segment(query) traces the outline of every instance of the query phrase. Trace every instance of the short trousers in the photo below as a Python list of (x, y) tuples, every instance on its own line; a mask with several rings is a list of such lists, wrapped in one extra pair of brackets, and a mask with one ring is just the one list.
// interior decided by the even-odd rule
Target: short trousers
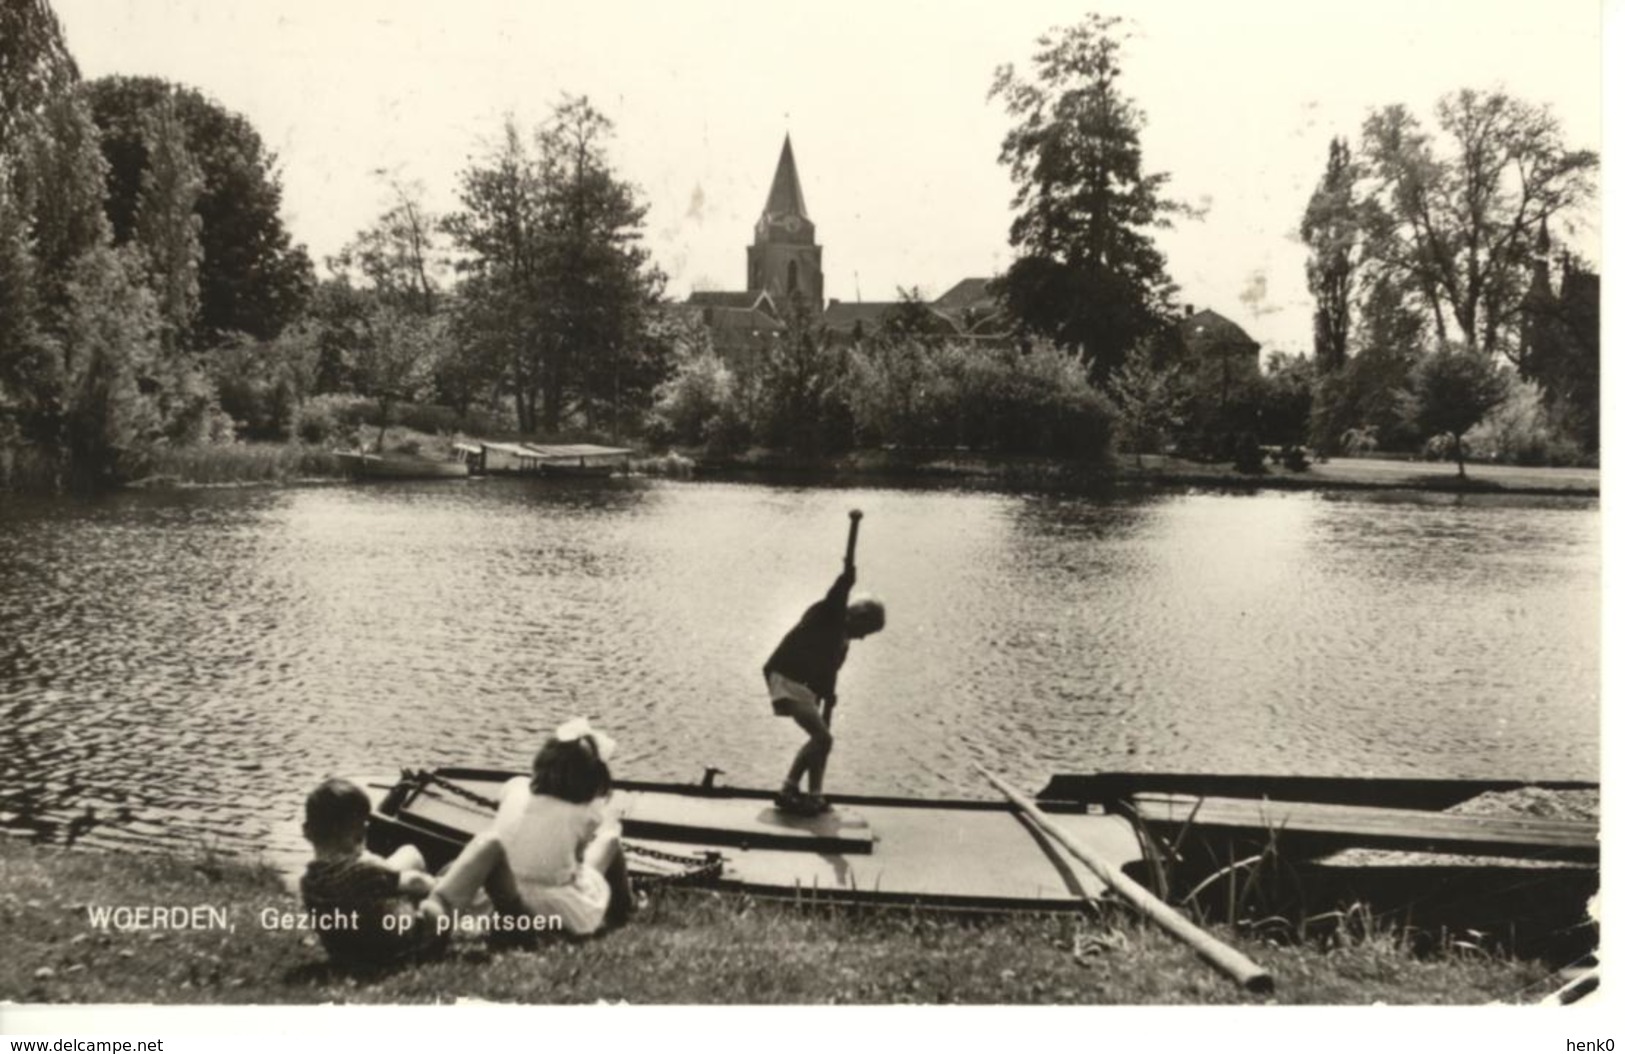
[(818, 713), (819, 701), (817, 695), (806, 685), (775, 672), (769, 672), (766, 676), (768, 690), (775, 713), (781, 716), (790, 716), (795, 708), (811, 707), (814, 713)]

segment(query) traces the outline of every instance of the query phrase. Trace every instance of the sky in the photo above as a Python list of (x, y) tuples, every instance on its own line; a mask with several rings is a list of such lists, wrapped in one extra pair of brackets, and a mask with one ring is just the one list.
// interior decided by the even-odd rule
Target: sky
[[(1232, 317), (1269, 350), (1308, 351), (1311, 310), (1296, 229), (1334, 134), (1355, 138), (1369, 109), (1398, 102), (1426, 115), (1442, 94), (1464, 87), (1497, 88), (1554, 109), (1572, 146), (1602, 149), (1602, 6), (1592, 0), (1369, 0), (1356, 4), (1286, 0), (1071, 2), (1056, 0), (784, 3), (441, 0), (52, 0), (83, 75), (154, 75), (194, 87), (248, 118), (280, 159), (286, 223), (319, 264), (391, 204), (390, 180), (421, 186), (431, 210), (455, 209), (459, 174), (493, 146), (508, 115), (532, 129), (566, 93), (586, 96), (617, 125), (611, 157), (648, 203), (646, 241), (673, 294), (745, 287), (745, 247), (764, 203), (784, 135), (792, 138), (809, 212), (823, 247), (827, 298), (885, 300), (907, 287), (938, 296), (963, 277), (992, 275), (1008, 264), (1011, 182), (997, 155), (1010, 118), (987, 92), (1001, 63), (1025, 68), (1040, 34), (1097, 10), (1130, 19), (1123, 88), (1145, 112), (1145, 169), (1170, 173), (1169, 194), (1206, 212), (1157, 235), (1182, 301)], [(1600, 206), (1564, 235), (1593, 261), (1600, 257)]]

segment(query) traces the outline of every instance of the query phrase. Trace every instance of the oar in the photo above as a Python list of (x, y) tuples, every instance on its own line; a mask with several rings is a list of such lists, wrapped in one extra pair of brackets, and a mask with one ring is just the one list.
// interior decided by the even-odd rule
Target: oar
[(1168, 932), (1189, 945), (1205, 960), (1227, 974), (1249, 991), (1265, 992), (1273, 989), (1273, 980), (1268, 972), (1241, 953), (1206, 933), (1101, 857), (1079, 843), (1058, 827), (1036, 804), (1005, 781), (977, 763), (976, 769), (1052, 839), (1087, 866), (1101, 881)]

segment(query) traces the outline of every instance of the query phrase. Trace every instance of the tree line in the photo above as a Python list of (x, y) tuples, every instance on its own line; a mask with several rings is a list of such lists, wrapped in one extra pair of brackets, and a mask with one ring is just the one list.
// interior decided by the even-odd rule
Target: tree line
[(666, 281), (642, 242), (647, 203), (611, 160), (614, 126), (584, 98), (564, 96), (535, 129), (509, 121), (459, 175), (456, 208), (436, 216), (418, 187), (382, 173), (380, 212), (319, 268), (282, 225), (280, 166), (247, 119), (194, 89), (152, 78), (81, 79), (47, 0), (20, 0), (0, 10), (0, 477), (30, 459), (52, 478), (95, 485), (138, 477), (162, 447), (252, 440), (380, 445), (395, 421), (425, 432), (588, 436), (733, 450), (762, 445), (821, 456), (858, 446), (959, 447), (1104, 462), (1114, 449), (1257, 461), (1259, 446), (1412, 451), (1443, 434), (1457, 457), (1487, 418), (1528, 457), (1596, 452), (1595, 339), (1527, 339), (1540, 330), (1527, 292), (1560, 249), (1545, 232), (1592, 201), (1596, 155), (1567, 149), (1551, 113), (1496, 93), (1459, 92), (1440, 102), (1432, 131), (1401, 106), (1372, 111), (1356, 149), (1338, 138), (1300, 224), (1315, 312), (1313, 358), (1271, 354), (1264, 367), (1186, 340), (1156, 231), (1200, 214), (1167, 195), (1168, 174), (1143, 171), (1140, 139), (1148, 118), (1121, 88), (1127, 27), (1100, 15), (1041, 37), (1030, 70), (999, 69), (989, 94), (1012, 118), (999, 155), (1014, 184), (1011, 266), (992, 283), (1007, 337), (944, 341), (920, 323), (924, 305), (909, 295), (877, 331), (850, 341), (821, 328), (820, 305), (785, 303), (784, 329), (741, 354), (718, 352), (705, 325), (665, 298)]

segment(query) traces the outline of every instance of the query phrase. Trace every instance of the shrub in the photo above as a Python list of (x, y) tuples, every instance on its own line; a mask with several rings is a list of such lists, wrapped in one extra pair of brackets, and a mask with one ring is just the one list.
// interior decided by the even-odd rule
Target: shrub
[(305, 402), (298, 410), (296, 432), (299, 440), (312, 445), (353, 445), (355, 434), (364, 417), (367, 400), (357, 396), (330, 394), (313, 397)]

